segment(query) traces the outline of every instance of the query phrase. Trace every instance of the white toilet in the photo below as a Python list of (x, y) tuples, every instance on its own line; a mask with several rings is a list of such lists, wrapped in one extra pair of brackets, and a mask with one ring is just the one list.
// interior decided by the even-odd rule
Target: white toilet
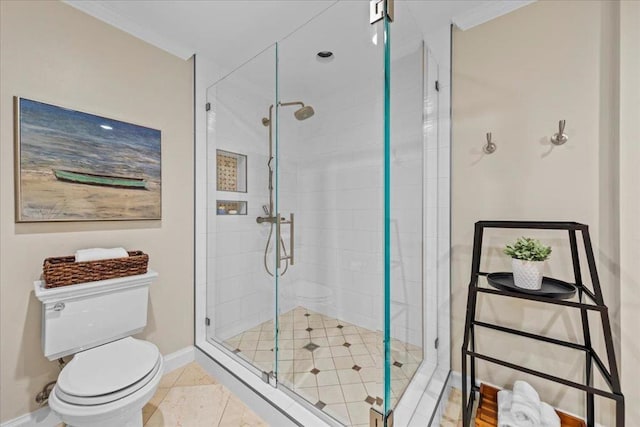
[(49, 397), (49, 406), (68, 426), (79, 427), (142, 427), (142, 408), (153, 396), (163, 374), (163, 359), (157, 347), (152, 343), (132, 338), (131, 335), (141, 332), (146, 327), (149, 286), (158, 273), (149, 270), (146, 274), (48, 289), (39, 281), (34, 282), (35, 295), (42, 303), (42, 343), (44, 355), (51, 360), (74, 354), (73, 359), (65, 365)]

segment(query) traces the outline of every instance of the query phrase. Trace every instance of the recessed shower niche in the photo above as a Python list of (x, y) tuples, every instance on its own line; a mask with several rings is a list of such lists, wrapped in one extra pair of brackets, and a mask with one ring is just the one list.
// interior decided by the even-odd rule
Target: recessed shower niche
[(216, 150), (217, 182), (217, 191), (225, 191), (247, 193), (247, 156), (242, 154), (230, 152), (222, 150)]
[(217, 207), (216, 211), (217, 215), (247, 215), (247, 202), (245, 201), (219, 200), (217, 200)]

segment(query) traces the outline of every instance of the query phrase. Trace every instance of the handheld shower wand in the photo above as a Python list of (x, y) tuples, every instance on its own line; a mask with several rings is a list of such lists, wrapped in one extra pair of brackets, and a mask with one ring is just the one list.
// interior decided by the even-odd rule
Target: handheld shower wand
[[(274, 224), (276, 227), (276, 262), (279, 267), (281, 261), (285, 261), (285, 266), (280, 275), (284, 275), (288, 269), (290, 262), (293, 266), (294, 260), (294, 250), (293, 246), (294, 232), (294, 215), (290, 213), (290, 219), (288, 220), (281, 218), (279, 213), (274, 215), (273, 187), (273, 172), (272, 163), (274, 159), (273, 150), (272, 127), (272, 116), (274, 104), (269, 106), (269, 115), (261, 120), (262, 124), (268, 128), (269, 135), (268, 138), (269, 143), (268, 178), (269, 204), (262, 206), (265, 217), (257, 217), (256, 221), (260, 224), (266, 222), (270, 224), (269, 234), (266, 244), (263, 258), (265, 269), (269, 275), (274, 276), (270, 270), (267, 261), (269, 248), (273, 232)], [(283, 107), (297, 105), (301, 107), (294, 112), (294, 117), (300, 121), (305, 120), (313, 116), (315, 112), (311, 106), (299, 101), (280, 103), (276, 106)], [(280, 232), (280, 227), (284, 224), (290, 225), (290, 255), (287, 254), (287, 250), (283, 239)], [(280, 254), (281, 250), (285, 254), (283, 258)]]

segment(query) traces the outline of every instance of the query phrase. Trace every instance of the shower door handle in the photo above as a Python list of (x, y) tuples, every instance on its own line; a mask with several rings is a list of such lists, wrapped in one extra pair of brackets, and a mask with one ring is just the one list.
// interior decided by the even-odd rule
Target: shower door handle
[(290, 262), (290, 265), (294, 265), (294, 250), (295, 252), (294, 246), (295, 248), (294, 241), (294, 214), (290, 212), (290, 218), (289, 222), (290, 228), (290, 239), (289, 254), (288, 258)]
[[(290, 212), (290, 219), (286, 220), (278, 213), (276, 217), (276, 237), (277, 241), (276, 250), (276, 255), (277, 265), (279, 269), (281, 265), (281, 262), (285, 260), (289, 260), (290, 265), (294, 265), (294, 255), (295, 251), (294, 246), (295, 241), (294, 230), (294, 214)], [(287, 224), (290, 226), (289, 253), (288, 255), (283, 257), (281, 254), (281, 247), (282, 243), (281, 232), (281, 226)]]

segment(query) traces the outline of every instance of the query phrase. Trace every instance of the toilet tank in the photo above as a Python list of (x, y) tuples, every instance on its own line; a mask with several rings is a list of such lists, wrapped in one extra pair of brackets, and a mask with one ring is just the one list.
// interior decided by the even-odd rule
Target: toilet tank
[(43, 281), (34, 281), (35, 295), (42, 303), (42, 344), (44, 355), (51, 360), (72, 354), (141, 332), (146, 327), (149, 287), (152, 281), (159, 275), (150, 269), (146, 274), (47, 289)]

